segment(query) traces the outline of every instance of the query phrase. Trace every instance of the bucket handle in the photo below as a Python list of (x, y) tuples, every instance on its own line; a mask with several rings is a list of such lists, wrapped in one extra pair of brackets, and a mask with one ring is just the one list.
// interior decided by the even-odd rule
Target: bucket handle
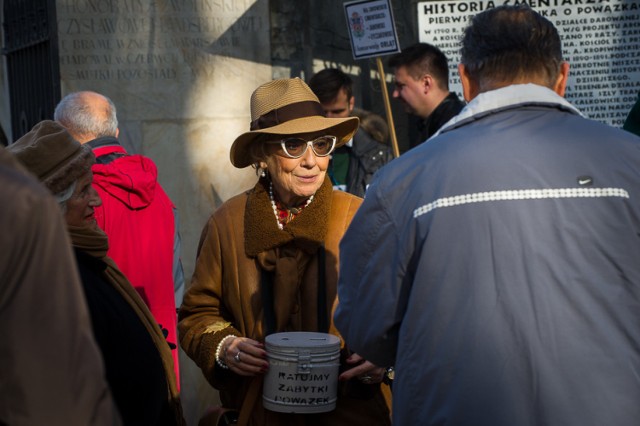
[(311, 351), (306, 351), (300, 350), (298, 356), (298, 365), (297, 372), (300, 374), (309, 374), (311, 371)]

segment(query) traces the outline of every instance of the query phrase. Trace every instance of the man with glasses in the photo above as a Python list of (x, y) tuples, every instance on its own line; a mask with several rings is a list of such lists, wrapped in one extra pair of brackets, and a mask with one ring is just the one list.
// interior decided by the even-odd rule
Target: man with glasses
[(393, 97), (398, 99), (404, 104), (406, 111), (420, 118), (417, 137), (410, 142), (410, 149), (427, 140), (434, 134), (447, 122), (461, 111), (465, 105), (454, 92), (449, 92), (449, 71), (447, 58), (438, 48), (426, 43), (417, 43), (390, 57), (388, 65), (394, 72), (396, 88), (393, 92)]
[[(363, 197), (368, 186), (375, 172), (393, 158), (390, 148), (383, 143), (387, 136), (382, 132), (376, 132), (369, 128), (368, 123), (371, 123), (374, 116), (386, 127), (384, 120), (369, 112), (361, 110), (355, 111), (355, 98), (353, 94), (353, 82), (347, 74), (337, 68), (331, 68), (320, 71), (309, 80), (309, 86), (319, 100), (328, 118), (345, 118), (353, 115), (361, 117), (360, 127), (352, 139), (343, 146), (338, 148), (333, 155), (329, 167), (328, 173), (335, 188), (358, 196)], [(381, 140), (374, 137), (381, 133)]]

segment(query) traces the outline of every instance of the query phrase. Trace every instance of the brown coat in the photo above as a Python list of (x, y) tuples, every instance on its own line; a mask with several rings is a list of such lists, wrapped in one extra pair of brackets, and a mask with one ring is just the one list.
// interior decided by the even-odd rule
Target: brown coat
[[(263, 303), (261, 295), (261, 267), (267, 269), (285, 257), (293, 260), (283, 281), (293, 276), (293, 282), (274, 283), (275, 314), (279, 331), (317, 331), (318, 246), (324, 244), (326, 252), (325, 282), (328, 303), (326, 315), (330, 320), (333, 301), (337, 295), (338, 255), (339, 242), (361, 202), (359, 198), (343, 192), (333, 191), (327, 179), (311, 203), (281, 232), (277, 227), (263, 178), (252, 190), (234, 197), (222, 205), (210, 218), (202, 233), (194, 275), (180, 311), (179, 333), (181, 345), (189, 356), (194, 359), (212, 385), (219, 390), (222, 403), (226, 407), (251, 411), (250, 425), (300, 424), (365, 425), (388, 424), (388, 410), (378, 386), (374, 387), (373, 396), (367, 399), (350, 398), (339, 394), (337, 409), (330, 413), (310, 416), (274, 413), (263, 409), (261, 401), (262, 377), (243, 378), (216, 366), (215, 353), (218, 344), (223, 337), (230, 334), (249, 337), (264, 342), (263, 317)], [(296, 270), (300, 270), (301, 282), (296, 284)], [(330, 333), (338, 334), (331, 322)]]
[(63, 219), (58, 204), (46, 188), (24, 170), (7, 150), (0, 146), (0, 296), (0, 335), (2, 339), (0, 351), (0, 425), (81, 425), (110, 426), (122, 424), (105, 378), (105, 370), (100, 351), (93, 334), (87, 305)]

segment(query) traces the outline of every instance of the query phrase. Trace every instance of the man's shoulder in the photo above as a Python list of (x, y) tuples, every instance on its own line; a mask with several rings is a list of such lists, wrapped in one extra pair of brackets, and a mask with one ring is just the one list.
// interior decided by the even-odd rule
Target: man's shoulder
[(450, 92), (442, 101), (438, 106), (434, 112), (434, 114), (439, 115), (444, 118), (447, 118), (447, 120), (457, 114), (465, 107), (466, 103), (461, 100), (455, 92)]
[(153, 205), (162, 208), (168, 207), (173, 211), (175, 205), (158, 180), (158, 171), (154, 162), (148, 158), (137, 154), (129, 155), (114, 159), (110, 163), (104, 164), (97, 163), (93, 165), (92, 170), (94, 174), (94, 184), (99, 191), (105, 206), (111, 204), (109, 198), (116, 199), (130, 208), (145, 208)]
[(92, 140), (88, 144), (92, 149), (96, 157), (98, 164), (107, 165), (112, 163), (116, 166), (140, 168), (147, 170), (157, 170), (157, 166), (153, 159), (142, 154), (130, 153), (122, 146), (116, 138), (108, 137)]
[(353, 150), (356, 155), (364, 155), (372, 153), (380, 153), (380, 155), (391, 153), (391, 148), (387, 145), (384, 144), (377, 141), (369, 134), (363, 129), (359, 128), (355, 134), (353, 140)]
[(359, 127), (354, 135), (354, 144), (357, 143), (364, 147), (371, 147), (386, 146), (386, 145), (376, 140), (365, 130)]
[(594, 139), (601, 141), (618, 141), (627, 144), (631, 144), (632, 151), (639, 152), (638, 145), (640, 142), (640, 137), (632, 133), (616, 127), (595, 120), (580, 116), (573, 116), (571, 121), (567, 121), (570, 128), (572, 122), (575, 129), (575, 139), (579, 142), (585, 138)]
[(386, 192), (391, 191), (400, 198), (413, 184), (417, 188), (421, 188), (428, 184), (434, 182), (432, 178), (434, 173), (448, 169), (442, 165), (443, 158), (460, 151), (450, 143), (456, 140), (466, 141), (470, 139), (467, 136), (458, 132), (451, 132), (451, 134), (440, 135), (410, 149), (380, 168), (376, 174), (376, 185)]
[(108, 153), (97, 156), (97, 163), (93, 166), (94, 172), (97, 171), (107, 176), (111, 174), (119, 174), (124, 173), (130, 176), (131, 179), (136, 180), (142, 178), (143, 176), (147, 179), (151, 179), (155, 180), (157, 177), (157, 167), (154, 161), (150, 158), (140, 154), (131, 154), (118, 155), (108, 158), (108, 161), (105, 161), (105, 157), (111, 156), (115, 153)]

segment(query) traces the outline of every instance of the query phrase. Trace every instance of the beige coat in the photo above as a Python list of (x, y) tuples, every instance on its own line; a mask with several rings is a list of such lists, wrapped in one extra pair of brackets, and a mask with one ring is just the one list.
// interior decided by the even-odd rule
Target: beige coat
[[(326, 290), (328, 303), (326, 315), (331, 318), (332, 305), (337, 296), (338, 254), (339, 242), (362, 200), (347, 193), (332, 190), (330, 180), (326, 180), (312, 202), (282, 231), (278, 230), (263, 178), (252, 190), (237, 196), (224, 203), (210, 218), (202, 233), (194, 275), (180, 311), (179, 331), (181, 345), (189, 356), (195, 360), (211, 384), (218, 389), (224, 407), (250, 411), (249, 425), (299, 424), (366, 425), (388, 424), (388, 409), (378, 386), (369, 399), (350, 398), (339, 393), (338, 406), (332, 413), (310, 416), (274, 413), (263, 409), (261, 401), (263, 377), (243, 378), (215, 365), (215, 352), (218, 344), (224, 336), (232, 334), (264, 341), (263, 318), (263, 302), (261, 296), (261, 268), (270, 269), (275, 265), (283, 277), (281, 283), (274, 282), (274, 302), (279, 331), (317, 331), (318, 246), (324, 244), (326, 252)], [(331, 322), (330, 333), (337, 333)]]

